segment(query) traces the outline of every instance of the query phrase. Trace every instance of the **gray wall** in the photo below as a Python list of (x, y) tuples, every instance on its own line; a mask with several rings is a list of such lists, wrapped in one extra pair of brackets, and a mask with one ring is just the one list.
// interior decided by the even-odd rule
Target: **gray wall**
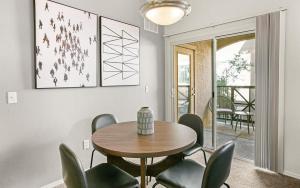
[[(38, 90), (34, 90), (34, 68), (33, 35), (34, 31), (33, 24), (33, 0), (0, 0), (0, 63), (1, 67), (0, 76), (0, 188), (11, 188), (15, 187), (30, 188), (39, 187), (57, 180), (61, 179), (61, 169), (58, 149), (58, 145), (63, 142), (69, 145), (78, 155), (84, 164), (84, 168), (88, 168), (91, 151), (82, 150), (82, 139), (90, 139), (90, 125), (93, 117), (102, 113), (113, 113), (122, 121), (135, 119), (137, 110), (144, 105), (148, 105), (154, 110), (156, 119), (164, 119), (164, 43), (161, 35), (146, 32), (141, 29), (141, 86), (103, 88)], [(142, 1), (133, 0), (59, 0), (59, 2), (90, 11), (142, 27), (144, 22), (138, 11)], [(6, 91), (18, 91), (18, 104), (6, 104)], [(104, 158), (97, 154), (96, 162), (105, 162)], [(145, 93), (145, 85), (149, 85), (149, 93)]]

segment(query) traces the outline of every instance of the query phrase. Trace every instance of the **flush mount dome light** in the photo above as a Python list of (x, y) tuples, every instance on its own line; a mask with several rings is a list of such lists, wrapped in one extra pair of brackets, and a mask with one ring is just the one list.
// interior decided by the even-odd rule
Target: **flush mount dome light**
[(185, 16), (189, 14), (191, 11), (191, 7), (189, 3), (187, 1), (183, 0), (151, 0), (143, 5), (141, 9), (141, 11), (142, 15), (151, 21), (159, 25), (169, 25), (173, 24), (177, 22)]

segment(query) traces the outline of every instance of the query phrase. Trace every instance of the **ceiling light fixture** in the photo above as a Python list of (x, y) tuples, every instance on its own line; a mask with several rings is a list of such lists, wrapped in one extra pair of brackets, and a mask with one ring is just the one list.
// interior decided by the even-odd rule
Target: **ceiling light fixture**
[(185, 0), (150, 0), (150, 1), (144, 4), (141, 8), (141, 14), (148, 19), (153, 22), (159, 25), (170, 25), (175, 23), (182, 19), (184, 16), (188, 15), (191, 11), (191, 5)]

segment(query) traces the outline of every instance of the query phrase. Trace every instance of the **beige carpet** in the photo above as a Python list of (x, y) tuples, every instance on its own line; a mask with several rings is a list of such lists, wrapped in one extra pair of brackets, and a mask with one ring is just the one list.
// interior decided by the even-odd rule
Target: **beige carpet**
[[(251, 162), (246, 161), (238, 159), (234, 159), (232, 165), (230, 176), (227, 182), (232, 188), (300, 188), (300, 180), (281, 175), (267, 171), (255, 168)], [(202, 164), (204, 163), (202, 155), (203, 153), (199, 152), (190, 158)], [(147, 187), (151, 188), (155, 181), (154, 177)], [(156, 188), (163, 188), (163, 186), (156, 186)], [(65, 186), (61, 186), (57, 188), (62, 188)], [(200, 188), (200, 184), (199, 187)]]
[[(230, 176), (228, 179), (227, 183), (232, 187), (230, 188), (268, 188), (272, 187), (273, 188), (300, 188), (300, 180), (281, 175), (268, 171), (257, 168), (255, 168), (252, 162), (247, 161), (238, 159), (234, 159), (232, 165)], [(203, 164), (204, 162), (201, 153), (199, 153), (191, 158)]]

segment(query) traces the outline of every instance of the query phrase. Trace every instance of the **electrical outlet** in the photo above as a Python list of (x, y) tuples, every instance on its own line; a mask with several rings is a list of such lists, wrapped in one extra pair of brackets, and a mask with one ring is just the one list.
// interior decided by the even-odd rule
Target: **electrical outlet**
[(90, 140), (86, 140), (88, 139), (84, 140), (83, 141), (83, 148), (84, 150), (88, 150), (90, 147)]
[(16, 104), (18, 102), (17, 97), (17, 92), (7, 92), (7, 100), (8, 104)]

